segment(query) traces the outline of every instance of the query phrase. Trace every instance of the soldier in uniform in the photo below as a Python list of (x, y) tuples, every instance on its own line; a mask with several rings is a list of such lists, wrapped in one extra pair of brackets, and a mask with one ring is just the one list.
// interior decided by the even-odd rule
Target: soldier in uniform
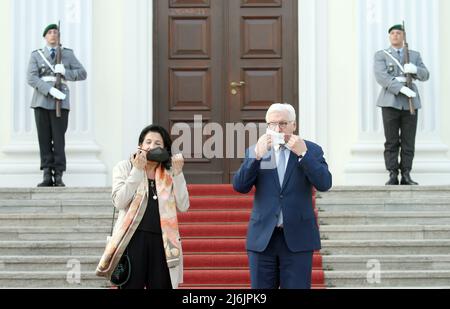
[[(411, 178), (410, 173), (412, 169), (413, 161), (415, 150), (415, 142), (418, 118), (418, 111), (421, 107), (421, 101), (416, 84), (413, 84), (412, 89), (406, 87), (406, 74), (412, 74), (413, 80), (428, 81), (430, 74), (423, 62), (419, 52), (410, 50), (409, 54), (410, 58), (410, 63), (403, 63), (404, 56), (403, 52), (404, 42), (404, 30), (402, 25), (394, 25), (389, 30), (389, 38), (392, 46), (387, 49), (379, 51), (375, 54), (374, 69), (376, 80), (381, 85), (382, 89), (377, 102), (377, 106), (381, 107), (386, 141), (385, 146), (384, 156), (386, 168), (389, 172), (389, 179), (386, 185), (399, 185), (399, 179), (398, 181), (399, 170), (401, 171), (401, 179), (400, 183), (403, 185), (418, 185)], [(415, 115), (411, 115), (409, 108), (409, 98), (412, 98), (414, 108), (416, 111)], [(400, 163), (398, 162), (399, 152), (400, 150)]]
[[(62, 57), (62, 64), (56, 64), (56, 56), (59, 32), (57, 24), (51, 24), (44, 29), (43, 36), (46, 41), (46, 46), (42, 49), (37, 50), (32, 52), (29, 63), (27, 76), (28, 84), (35, 89), (30, 107), (34, 109), (40, 152), (40, 169), (43, 170), (43, 182), (37, 185), (40, 187), (59, 186), (65, 186), (62, 180), (63, 173), (66, 169), (65, 142), (65, 135), (68, 125), (68, 118), (70, 107), (70, 96), (69, 89), (65, 81), (81, 81), (86, 79), (87, 75), (86, 71), (82, 65), (77, 59), (71, 49), (61, 47)], [(56, 118), (56, 108), (55, 99), (61, 100), (61, 118)], [(56, 74), (62, 74), (62, 86), (60, 90), (55, 88)]]

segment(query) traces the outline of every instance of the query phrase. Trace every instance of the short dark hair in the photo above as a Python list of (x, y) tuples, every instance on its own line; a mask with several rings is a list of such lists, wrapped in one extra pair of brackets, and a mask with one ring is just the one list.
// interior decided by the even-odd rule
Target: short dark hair
[(162, 163), (165, 169), (169, 170), (171, 168), (171, 164), (172, 150), (171, 152), (172, 144), (172, 140), (167, 130), (161, 126), (159, 125), (153, 124), (144, 128), (141, 132), (139, 138), (138, 145), (142, 145), (144, 141), (145, 137), (149, 132), (153, 132), (158, 133), (160, 134), (163, 140), (164, 146), (164, 148), (168, 151), (170, 159), (167, 161)]

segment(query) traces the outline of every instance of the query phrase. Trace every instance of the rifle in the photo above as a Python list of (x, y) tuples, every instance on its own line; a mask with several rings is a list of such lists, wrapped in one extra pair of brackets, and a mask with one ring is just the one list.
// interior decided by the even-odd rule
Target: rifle
[[(410, 62), (409, 48), (409, 44), (407, 43), (405, 26), (405, 22), (403, 21), (404, 42), (404, 51), (403, 49), (404, 55), (404, 62), (405, 64)], [(412, 90), (413, 80), (412, 74), (408, 73), (407, 75), (406, 73), (406, 86)], [(416, 115), (415, 110), (413, 104), (413, 99), (409, 97), (409, 104), (410, 114), (412, 115)]]
[[(61, 64), (62, 60), (62, 52), (60, 38), (61, 33), (60, 30), (60, 21), (58, 21), (58, 38), (57, 42), (56, 59), (56, 64)], [(62, 91), (61, 87), (62, 83), (62, 77), (60, 73), (57, 73), (56, 76), (55, 88), (61, 91)], [(56, 110), (56, 117), (59, 118), (61, 117), (61, 105), (62, 101), (55, 98)]]

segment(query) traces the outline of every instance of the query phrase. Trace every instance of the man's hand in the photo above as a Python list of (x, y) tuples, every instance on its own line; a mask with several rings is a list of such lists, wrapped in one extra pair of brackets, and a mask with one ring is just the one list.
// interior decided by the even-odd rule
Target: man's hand
[(182, 155), (183, 154), (177, 154), (172, 157), (172, 167), (174, 174), (174, 176), (178, 176), (182, 171), (184, 164), (184, 159)]
[(52, 87), (49, 92), (53, 97), (57, 99), (63, 101), (61, 100), (65, 100), (66, 96), (64, 93), (57, 89), (53, 87)]
[(417, 74), (418, 71), (417, 66), (411, 63), (408, 63), (404, 65), (404, 73), (409, 74)]
[(298, 156), (307, 151), (307, 147), (305, 141), (298, 136), (294, 135), (291, 135), (286, 145), (286, 147), (296, 154)]
[(262, 158), (272, 147), (272, 139), (270, 134), (266, 134), (262, 136), (261, 136), (257, 143), (255, 151), (256, 153), (256, 158), (258, 161), (262, 159)]
[(415, 98), (417, 95), (414, 91), (409, 88), (405, 86), (401, 88), (400, 92), (410, 98)]
[(60, 74), (65, 75), (66, 71), (66, 70), (63, 64), (56, 64), (55, 67), (55, 72), (56, 74)]

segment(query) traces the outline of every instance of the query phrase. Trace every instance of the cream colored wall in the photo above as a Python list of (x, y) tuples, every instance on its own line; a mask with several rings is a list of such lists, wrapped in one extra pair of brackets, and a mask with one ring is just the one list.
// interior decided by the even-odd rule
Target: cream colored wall
[[(0, 149), (1, 149), (5, 146), (9, 139), (10, 125), (10, 118), (11, 109), (10, 105), (11, 91), (11, 55), (9, 47), (11, 42), (10, 31), (11, 18), (10, 14), (11, 10), (11, 1), (7, 0), (0, 1), (0, 36), (4, 44), (2, 48), (0, 48)], [(1, 150), (0, 152), (0, 161), (4, 156)]]
[(450, 81), (450, 57), (447, 55), (450, 55), (450, 38), (448, 34), (450, 27), (448, 22), (450, 19), (450, 1), (446, 0), (441, 0), (440, 3), (441, 6), (440, 11), (441, 17), (440, 15), (441, 43), (441, 90), (441, 106), (442, 112), (440, 113), (441, 119), (440, 119), (442, 126), (442, 137), (443, 141), (446, 145), (450, 146), (450, 89), (449, 85)]
[(329, 24), (328, 28), (329, 34), (329, 41), (328, 60), (329, 64), (328, 95), (329, 120), (328, 129), (328, 151), (327, 158), (333, 177), (333, 185), (342, 185), (344, 182), (344, 173), (345, 163), (349, 161), (351, 156), (350, 152), (351, 148), (357, 141), (358, 123), (357, 76), (358, 71), (357, 62), (357, 38), (356, 25), (357, 21), (356, 10), (356, 0), (349, 1), (335, 0), (329, 0)]
[(124, 101), (123, 85), (124, 81), (123, 71), (124, 67), (123, 47), (126, 42), (123, 36), (123, 7), (125, 2), (121, 0), (94, 0), (93, 5), (93, 66), (90, 78), (94, 109), (95, 121), (94, 125), (96, 141), (102, 150), (99, 158), (106, 166), (108, 174), (107, 180), (110, 185), (111, 177), (111, 171), (115, 163), (122, 159), (123, 122), (122, 113)]

